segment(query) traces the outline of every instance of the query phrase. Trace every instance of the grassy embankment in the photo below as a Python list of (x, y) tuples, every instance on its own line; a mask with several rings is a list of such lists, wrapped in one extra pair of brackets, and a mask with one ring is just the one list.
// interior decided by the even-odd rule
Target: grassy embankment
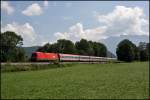
[(17, 99), (15, 98), (22, 99), (36, 99), (43, 98), (60, 99), (58, 98), (65, 99), (72, 98), (79, 99), (83, 98), (90, 99), (141, 99), (148, 99), (149, 95), (149, 67), (148, 62), (135, 62), (133, 63), (121, 63), (115, 64), (117, 63), (111, 64), (75, 64), (70, 67), (60, 67), (44, 70), (32, 71), (10, 72), (1, 73), (1, 98), (4, 99)]

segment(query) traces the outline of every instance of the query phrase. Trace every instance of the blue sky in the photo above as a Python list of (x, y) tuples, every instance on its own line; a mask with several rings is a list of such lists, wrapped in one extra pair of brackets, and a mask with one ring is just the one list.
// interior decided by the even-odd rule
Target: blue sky
[[(82, 38), (87, 38), (85, 39), (96, 41), (109, 40), (109, 38), (117, 36), (119, 39), (120, 35), (143, 36), (143, 35), (148, 37), (149, 29), (145, 29), (145, 25), (147, 28), (149, 25), (148, 21), (149, 17), (149, 5), (148, 1), (8, 1), (1, 4), (2, 9), (1, 10), (1, 31), (3, 32), (8, 30), (12, 30), (16, 32), (24, 38), (24, 46), (42, 45), (47, 42), (54, 42), (58, 39), (63, 38), (69, 39), (75, 42), (76, 41)], [(123, 12), (123, 15), (118, 16), (118, 12)], [(130, 24), (137, 27), (129, 27)], [(8, 11), (13, 8), (13, 11)], [(115, 19), (118, 17), (119, 21)], [(137, 14), (137, 16), (133, 14), (133, 13)], [(32, 8), (32, 10), (27, 8)], [(148, 39), (144, 41), (148, 41)], [(107, 41), (107, 45), (109, 45), (108, 43)], [(137, 19), (134, 21), (132, 20)], [(127, 29), (124, 28), (129, 28)]]

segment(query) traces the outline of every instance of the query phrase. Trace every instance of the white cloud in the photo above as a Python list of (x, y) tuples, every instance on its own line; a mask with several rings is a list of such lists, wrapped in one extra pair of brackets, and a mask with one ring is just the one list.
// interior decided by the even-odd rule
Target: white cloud
[[(142, 9), (138, 7), (131, 8), (131, 7), (120, 6), (116, 6), (114, 10), (106, 15), (98, 15), (97, 18), (99, 21), (99, 22), (103, 22), (107, 27), (108, 28), (106, 32), (106, 35), (113, 36), (119, 36), (123, 34), (130, 35), (147, 35), (149, 34), (147, 30), (148, 30), (148, 26), (149, 26), (148, 22), (149, 21), (144, 18), (144, 16), (145, 16), (143, 12), (143, 9)], [(147, 28), (146, 32), (145, 30), (144, 27), (145, 29), (147, 26)]]
[(63, 33), (57, 32), (53, 35), (58, 39), (65, 39), (69, 38), (69, 34), (67, 32)]
[(1, 1), (1, 9), (5, 11), (6, 11), (6, 13), (10, 15), (11, 14), (14, 12), (14, 8), (11, 6), (9, 2), (5, 1)]
[(77, 25), (72, 26), (69, 28), (72, 36), (73, 34), (75, 38), (77, 38), (81, 37), (86, 38), (86, 34), (83, 29), (83, 25), (80, 23), (75, 24)]
[[(58, 39), (70, 39), (74, 41), (76, 41), (82, 38), (84, 38), (90, 40), (94, 40), (98, 41), (100, 39), (105, 38), (107, 37), (102, 34), (103, 33), (106, 31), (106, 27), (102, 26), (103, 27), (98, 27), (90, 29), (85, 29), (84, 31), (83, 25), (80, 23), (78, 23), (74, 25), (69, 28), (69, 32), (60, 33), (62, 32), (60, 32), (54, 33), (54, 36)], [(101, 38), (100, 36), (101, 34)]]
[(26, 23), (22, 25), (15, 22), (11, 23), (13, 24), (8, 24), (5, 26), (1, 28), (1, 32), (12, 31), (19, 35), (21, 35), (23, 38), (23, 42), (24, 40), (25, 45), (32, 45), (32, 43), (34, 43), (36, 36), (34, 29), (30, 24), (31, 23)]
[(44, 4), (43, 2), (44, 7), (48, 7), (48, 1), (46, 0), (44, 0)]
[(73, 41), (79, 40), (82, 38), (84, 38), (90, 40), (98, 41), (102, 39), (105, 39), (112, 36), (130, 35), (149, 35), (149, 25), (148, 20), (147, 20), (143, 17), (145, 16), (142, 9), (138, 7), (130, 8), (131, 7), (120, 6), (116, 6), (114, 10), (111, 12), (105, 15), (94, 14), (96, 15), (96, 17), (100, 23), (103, 23), (103, 25), (88, 29), (84, 29), (82, 24), (80, 23), (78, 23), (70, 27), (68, 32), (60, 32), (54, 33), (54, 36), (58, 39), (62, 38), (74, 40)]
[(27, 22), (23, 24), (20, 24), (16, 22), (14, 22), (3, 26), (2, 28), (1, 26), (1, 31), (2, 33), (8, 31), (12, 31), (19, 35), (21, 35), (21, 36), (23, 39), (23, 46), (40, 46), (48, 42), (51, 43), (55, 42), (51, 40), (50, 42), (50, 38), (51, 36), (40, 34), (36, 33), (35, 30), (31, 24)]
[(23, 9), (22, 14), (26, 15), (27, 16), (41, 15), (42, 13), (42, 9), (39, 4), (35, 3), (29, 6), (24, 10)]
[(50, 44), (57, 43), (55, 42), (43, 41), (41, 44), (42, 46), (48, 43)]

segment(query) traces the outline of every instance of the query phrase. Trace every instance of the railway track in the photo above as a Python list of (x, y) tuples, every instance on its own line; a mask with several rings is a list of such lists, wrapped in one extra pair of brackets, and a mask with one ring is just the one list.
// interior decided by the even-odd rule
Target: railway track
[[(10, 62), (12, 63), (1, 63), (1, 65), (42, 65), (55, 64), (52, 62), (14, 62), (16, 63), (12, 62), (14, 63)], [(76, 63), (85, 63), (89, 64), (100, 63), (107, 63), (105, 62), (61, 62), (58, 64), (63, 64)]]
[(45, 65), (52, 64), (54, 63), (48, 62), (18, 62), (20, 63), (16, 62), (18, 63), (1, 63), (1, 65)]

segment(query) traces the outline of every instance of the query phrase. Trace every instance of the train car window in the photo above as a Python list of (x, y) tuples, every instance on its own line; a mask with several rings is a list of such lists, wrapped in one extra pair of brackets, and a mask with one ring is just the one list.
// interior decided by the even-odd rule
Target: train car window
[(65, 56), (61, 56), (64, 58), (65, 58)]
[(74, 56), (71, 55), (67, 56), (69, 55), (65, 56), (61, 56), (61, 58), (67, 58), (76, 59), (81, 58), (82, 59), (86, 59), (90, 57), (82, 57), (76, 56), (72, 55)]
[(79, 57), (82, 59), (86, 59), (90, 57), (88, 57)]

